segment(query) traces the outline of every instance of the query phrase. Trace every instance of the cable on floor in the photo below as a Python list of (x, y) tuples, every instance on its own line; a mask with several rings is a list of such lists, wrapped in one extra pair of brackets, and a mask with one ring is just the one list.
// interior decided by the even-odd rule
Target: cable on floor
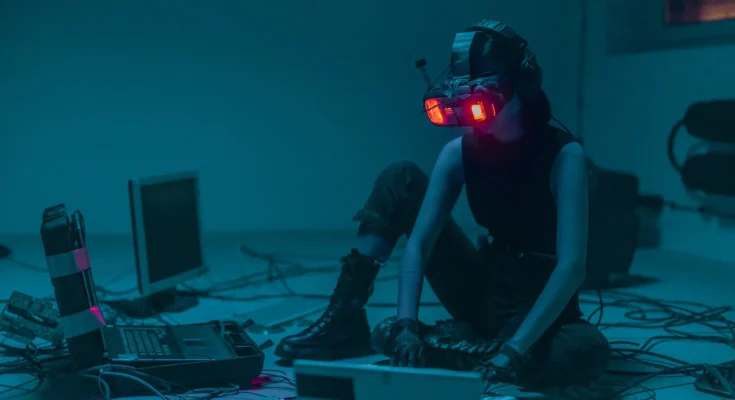
[[(636, 381), (621, 387), (619, 383), (612, 385), (618, 390), (609, 390), (600, 400), (606, 400), (634, 393), (648, 393), (655, 399), (655, 392), (641, 386), (645, 382), (659, 376), (687, 376), (695, 378), (706, 372), (713, 373), (731, 367), (724, 365), (693, 364), (653, 351), (660, 344), (672, 341), (696, 341), (720, 344), (735, 348), (735, 323), (724, 315), (733, 310), (730, 306), (715, 307), (700, 303), (685, 301), (670, 301), (618, 291), (599, 291), (595, 293), (583, 292), (580, 302), (597, 306), (588, 316), (589, 321), (596, 320), (594, 324), (601, 329), (625, 327), (630, 328), (663, 330), (665, 334), (652, 336), (642, 343), (620, 342), (611, 342), (615, 359), (633, 362), (654, 371), (608, 371), (612, 374), (639, 377)], [(268, 262), (271, 272), (284, 288), (285, 293), (281, 294), (241, 297), (225, 294), (236, 290), (268, 282), (268, 272), (255, 273), (221, 283), (216, 283), (206, 290), (191, 289), (194, 296), (231, 301), (252, 301), (290, 297), (329, 299), (329, 295), (301, 294), (293, 290), (287, 282), (290, 278), (310, 273), (328, 273), (338, 271), (338, 266), (327, 266), (319, 268), (308, 268), (277, 255), (265, 255), (244, 246), (240, 249), (244, 255)], [(43, 370), (37, 367), (29, 353), (18, 353), (19, 357), (16, 361), (0, 365), (0, 373), (25, 372), (36, 377), (40, 383), (44, 379)], [(623, 321), (608, 322), (603, 319), (605, 309), (623, 309)], [(683, 331), (684, 327), (694, 325), (709, 329), (710, 334), (694, 334)], [(134, 290), (112, 291), (102, 288), (100, 293), (108, 295), (128, 293)], [(396, 303), (368, 303), (372, 307), (396, 307)], [(396, 280), (397, 275), (382, 276), (379, 281)], [(429, 302), (421, 306), (441, 306), (439, 302)], [(588, 400), (599, 400), (589, 395)], [(171, 323), (165, 320), (161, 317), (162, 323)], [(596, 299), (589, 299), (594, 294)]]

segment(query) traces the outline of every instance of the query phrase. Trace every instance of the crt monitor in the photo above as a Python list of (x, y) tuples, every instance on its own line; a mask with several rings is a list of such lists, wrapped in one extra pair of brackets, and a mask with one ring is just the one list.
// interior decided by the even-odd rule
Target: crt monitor
[(199, 205), (199, 181), (198, 174), (190, 172), (138, 179), (130, 179), (129, 184), (129, 194), (134, 247), (139, 289), (143, 297), (135, 302), (135, 310), (127, 310), (128, 314), (138, 314), (141, 318), (160, 312), (171, 312), (182, 311), (198, 304), (197, 298), (192, 294), (176, 290), (177, 285), (206, 273), (201, 238), (201, 225)]

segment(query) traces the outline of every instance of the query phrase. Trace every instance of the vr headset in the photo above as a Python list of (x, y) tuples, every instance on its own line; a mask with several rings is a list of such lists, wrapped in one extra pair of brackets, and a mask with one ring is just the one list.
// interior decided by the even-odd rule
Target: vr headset
[[(494, 119), (515, 94), (522, 98), (536, 95), (541, 88), (542, 75), (534, 54), (528, 49), (526, 41), (510, 28), (497, 21), (485, 20), (455, 35), (449, 69), (448, 78), (442, 83), (433, 86), (428, 79), (429, 87), (424, 96), (424, 109), (430, 121), (436, 126), (449, 127), (471, 127), (481, 123), (487, 123)], [(511, 58), (511, 66), (500, 72), (494, 56), (486, 53), (494, 47), (500, 47), (504, 57)], [(426, 79), (425, 60), (420, 60), (415, 64), (423, 71)], [(489, 42), (496, 41), (501, 42), (496, 46)]]

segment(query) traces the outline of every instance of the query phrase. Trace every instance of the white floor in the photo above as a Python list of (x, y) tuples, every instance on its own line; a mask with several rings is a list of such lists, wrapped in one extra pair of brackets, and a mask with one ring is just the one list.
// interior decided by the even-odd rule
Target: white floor
[[(280, 254), (284, 259), (298, 262), (308, 267), (337, 266), (338, 259), (351, 247), (351, 235), (345, 233), (323, 234), (310, 233), (292, 234), (221, 234), (208, 237), (206, 247), (211, 273), (195, 282), (194, 286), (205, 288), (213, 283), (230, 281), (242, 275), (266, 270), (266, 263), (244, 256), (239, 250), (243, 244), (259, 252)], [(723, 263), (687, 255), (661, 251), (640, 251), (632, 268), (633, 273), (660, 278), (659, 282), (627, 291), (633, 293), (662, 299), (701, 302), (713, 306), (735, 306), (735, 265)], [(251, 317), (258, 323), (268, 323), (296, 310), (313, 308), (323, 302), (291, 298), (253, 301), (236, 301), (203, 300), (197, 308), (171, 317), (180, 324), (220, 319), (246, 320)], [(88, 245), (97, 284), (113, 290), (121, 290), (135, 287), (135, 274), (131, 240), (125, 237), (91, 237)], [(41, 297), (53, 294), (48, 276), (9, 260), (0, 260), (0, 298), (6, 298), (15, 290)], [(722, 345), (689, 341), (671, 341), (656, 347), (657, 352), (694, 363), (719, 363), (735, 359), (735, 349)], [(396, 296), (396, 265), (392, 262), (382, 274), (371, 303), (379, 306), (369, 308), (370, 323), (375, 323), (395, 313), (395, 309), (384, 303), (394, 303)], [(716, 397), (694, 390), (689, 377), (663, 377), (646, 381), (643, 386), (656, 390), (656, 398), (698, 400)], [(1, 398), (76, 400), (94, 398), (94, 391), (90, 394), (76, 386), (73, 391), (61, 384), (48, 383), (38, 392), (13, 391)], [(13, 258), (29, 265), (44, 267), (44, 259), (39, 237), (0, 237), (0, 243), (8, 245), (14, 250)], [(314, 273), (288, 279), (287, 284), (294, 292), (308, 294), (330, 294), (335, 282), (336, 273)], [(615, 327), (604, 330), (610, 340), (641, 343), (663, 331), (659, 330)], [(244, 298), (261, 295), (286, 293), (283, 282), (265, 282), (227, 294)], [(288, 398), (296, 395), (289, 389), (264, 389), (253, 393), (244, 392), (227, 398), (240, 399), (271, 398)], [(304, 320), (292, 323), (284, 332), (252, 333), (252, 337), (259, 343), (270, 339), (276, 342), (283, 336), (302, 328)], [(421, 309), (421, 318), (427, 322), (448, 317), (443, 309), (437, 307)], [(623, 322), (625, 317), (620, 309), (609, 307), (604, 310), (603, 323)], [(28, 376), (6, 375), (0, 377), (0, 384), (13, 386), (28, 380)], [(544, 397), (540, 394), (520, 393), (509, 386), (498, 390), (518, 398)], [(270, 348), (267, 352), (266, 369), (292, 372), (278, 366)], [(713, 334), (707, 327), (683, 327), (689, 333)], [(585, 296), (585, 310), (589, 312), (595, 308), (596, 296)], [(572, 399), (591, 399), (591, 395), (578, 391)], [(373, 362), (381, 360), (378, 355), (362, 360), (352, 360), (348, 362)], [(641, 393), (626, 398), (637, 399), (650, 399), (650, 393)], [(430, 290), (425, 290), (424, 301), (433, 301), (434, 297)], [(613, 369), (626, 369), (632, 366), (615, 364)], [(728, 317), (735, 320), (735, 313), (729, 312)], [(608, 379), (620, 382), (619, 376)], [(140, 397), (152, 400), (159, 397)]]

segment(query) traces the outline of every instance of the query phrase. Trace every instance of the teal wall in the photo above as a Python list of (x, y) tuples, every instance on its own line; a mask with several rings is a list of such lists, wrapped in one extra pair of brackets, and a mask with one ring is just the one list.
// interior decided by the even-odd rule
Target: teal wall
[[(259, 2), (250, 1), (132, 0), (113, 2), (66, 0), (5, 0), (0, 2), (0, 188), (0, 233), (37, 233), (42, 208), (62, 201), (85, 212), (92, 233), (117, 233), (130, 231), (126, 186), (127, 178), (190, 170), (201, 172), (203, 220), (207, 230), (350, 229), (353, 212), (363, 204), (376, 174), (388, 163), (409, 158), (430, 169), (440, 148), (455, 133), (431, 127), (420, 112), (424, 83), (413, 61), (425, 56), (432, 74), (439, 74), (446, 65), (454, 32), (483, 17), (503, 20), (518, 29), (533, 45), (546, 72), (546, 85), (558, 115), (574, 129), (578, 50), (578, 2), (557, 0), (492, 1), (378, 0), (362, 4), (334, 0)], [(473, 225), (463, 201), (455, 212), (464, 225)]]

